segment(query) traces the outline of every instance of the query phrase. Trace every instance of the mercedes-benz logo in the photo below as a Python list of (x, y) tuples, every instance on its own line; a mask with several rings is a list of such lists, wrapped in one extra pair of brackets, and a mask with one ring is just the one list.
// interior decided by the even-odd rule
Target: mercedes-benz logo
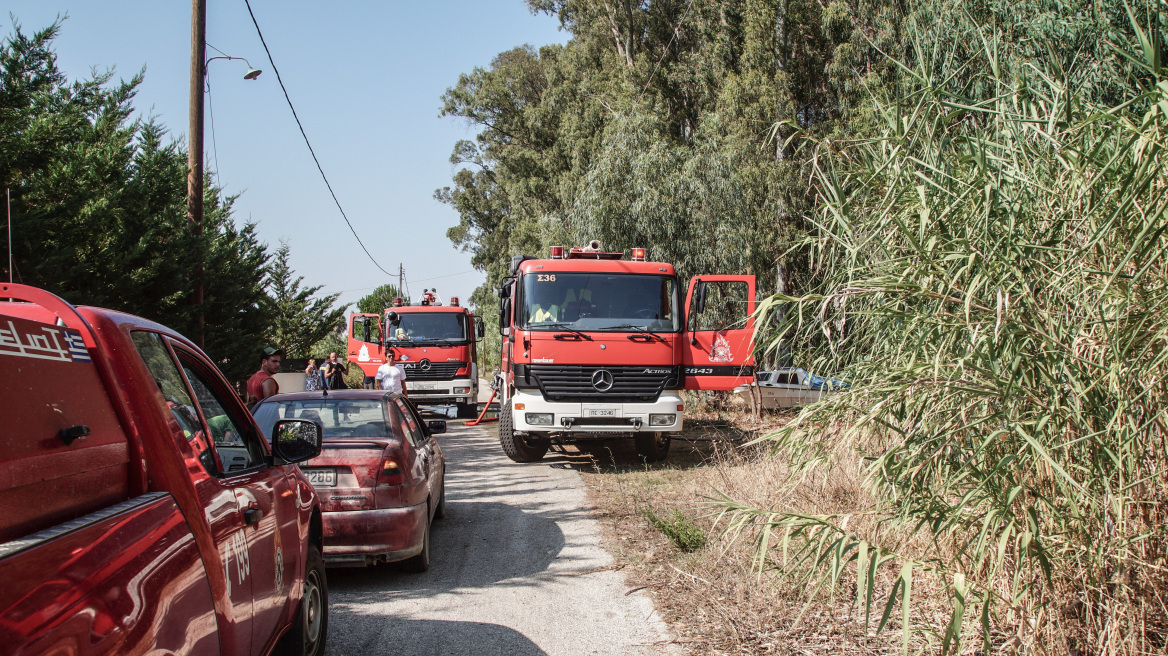
[(611, 389), (614, 383), (613, 375), (608, 370), (601, 369), (594, 372), (591, 379), (592, 385), (598, 392), (605, 392)]
[(431, 361), (428, 359), (422, 359), (419, 363), (419, 368), (423, 371), (429, 371), (431, 367)]

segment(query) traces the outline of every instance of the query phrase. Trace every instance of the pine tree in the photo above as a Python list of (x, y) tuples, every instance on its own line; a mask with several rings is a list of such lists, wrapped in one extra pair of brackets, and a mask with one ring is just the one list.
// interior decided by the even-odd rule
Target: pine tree
[(309, 357), (313, 346), (331, 333), (343, 323), (347, 306), (333, 307), (339, 297), (339, 293), (314, 297), (322, 286), (301, 287), (303, 276), (295, 276), (288, 263), (290, 248), (286, 241), (282, 241), (268, 270), (265, 284), (268, 290), (268, 312), (271, 317), (270, 329), (267, 333), (268, 341), (284, 349), (286, 357)]

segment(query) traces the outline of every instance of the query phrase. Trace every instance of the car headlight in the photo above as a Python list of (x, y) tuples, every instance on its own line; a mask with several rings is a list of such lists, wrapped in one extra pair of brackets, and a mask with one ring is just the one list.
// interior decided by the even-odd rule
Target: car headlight
[(549, 426), (553, 425), (553, 413), (526, 413), (525, 417), (527, 425)]
[(658, 427), (665, 426), (672, 426), (676, 421), (676, 415), (671, 413), (667, 414), (649, 414), (649, 425)]

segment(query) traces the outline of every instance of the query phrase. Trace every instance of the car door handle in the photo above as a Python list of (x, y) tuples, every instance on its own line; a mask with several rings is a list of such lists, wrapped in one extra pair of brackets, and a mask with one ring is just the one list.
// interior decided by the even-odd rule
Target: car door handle
[(253, 508), (245, 511), (244, 514), (245, 523), (249, 525), (255, 525), (259, 523), (263, 516), (263, 511), (257, 508)]

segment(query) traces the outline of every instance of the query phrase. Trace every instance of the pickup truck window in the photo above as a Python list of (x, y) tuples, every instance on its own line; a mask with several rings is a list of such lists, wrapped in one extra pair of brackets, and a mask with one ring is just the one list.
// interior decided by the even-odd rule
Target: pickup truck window
[(131, 337), (140, 355), (151, 373), (176, 421), (188, 440), (193, 440), (201, 429), (197, 414), (194, 408), (194, 404), (181, 377), (159, 335), (143, 331), (133, 331)]
[(264, 462), (263, 451), (254, 443), (254, 436), (248, 434), (243, 428), (247, 424), (234, 420), (226, 409), (229, 405), (223, 397), (224, 393), (216, 388), (200, 371), (186, 362), (182, 362), (182, 368), (192, 388), (212, 438), (211, 442), (221, 461), (224, 473), (228, 475), (262, 466)]

